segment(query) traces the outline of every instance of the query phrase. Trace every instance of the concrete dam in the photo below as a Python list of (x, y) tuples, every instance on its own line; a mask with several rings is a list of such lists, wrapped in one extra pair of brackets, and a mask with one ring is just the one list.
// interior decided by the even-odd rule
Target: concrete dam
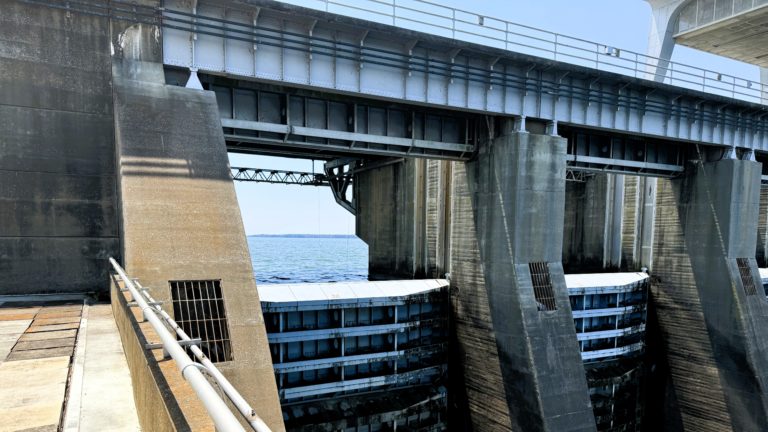
[[(768, 431), (768, 233), (768, 132), (765, 84), (671, 62), (675, 42), (759, 64), (745, 53), (760, 40), (760, 20), (768, 10), (760, 1), (720, 8), (703, 0), (649, 0), (653, 13), (649, 53), (636, 53), (421, 0), (322, 0), (311, 8), (267, 0), (1, 0), (0, 9), (0, 377), (0, 430), (291, 431)], [(368, 281), (256, 285), (234, 181), (253, 181), (329, 188), (337, 204), (355, 217), (355, 234), (368, 245)], [(229, 166), (229, 152), (323, 161), (323, 173)], [(716, 42), (724, 32), (742, 32), (728, 47)]]

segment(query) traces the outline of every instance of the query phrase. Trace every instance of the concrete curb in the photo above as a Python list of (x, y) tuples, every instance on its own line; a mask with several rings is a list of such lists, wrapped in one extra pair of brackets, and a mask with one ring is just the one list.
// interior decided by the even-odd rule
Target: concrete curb
[(87, 337), (87, 328), (89, 305), (84, 303), (81, 316), (81, 320), (72, 361), (69, 384), (67, 390), (65, 411), (62, 423), (62, 432), (78, 432), (80, 429), (80, 410), (82, 403), (82, 396), (85, 356)]

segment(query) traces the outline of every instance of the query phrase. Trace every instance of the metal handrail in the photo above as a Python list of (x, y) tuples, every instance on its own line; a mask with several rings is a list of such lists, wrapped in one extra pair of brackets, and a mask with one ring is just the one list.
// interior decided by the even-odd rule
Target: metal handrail
[(165, 325), (169, 325), (183, 342), (192, 340), (169, 315), (159, 305), (139, 282), (130, 278), (114, 258), (109, 258), (110, 263), (138, 305), (144, 317), (151, 325), (162, 341), (163, 349), (173, 358), (186, 381), (190, 384), (212, 419), (218, 431), (245, 431), (233, 413), (201, 372), (202, 369), (213, 379), (248, 422), (255, 432), (272, 432), (269, 428), (258, 416), (255, 411), (215, 366), (196, 345), (191, 345), (189, 348), (200, 362), (194, 362)]
[(660, 82), (757, 103), (768, 104), (764, 96), (768, 89), (764, 83), (682, 63), (674, 62), (640, 53), (532, 27), (447, 6), (425, 0), (278, 0), (283, 2), (339, 14), (354, 15), (359, 18), (475, 43), (596, 69), (641, 79), (652, 80), (658, 75), (662, 77)]

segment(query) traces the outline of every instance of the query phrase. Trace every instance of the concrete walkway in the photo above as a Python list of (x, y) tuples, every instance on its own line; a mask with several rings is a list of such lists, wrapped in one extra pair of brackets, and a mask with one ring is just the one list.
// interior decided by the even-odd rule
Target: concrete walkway
[(69, 371), (70, 358), (74, 345), (74, 337), (61, 338), (58, 336), (63, 330), (56, 320), (63, 314), (79, 322), (81, 306), (77, 305), (60, 307), (25, 307), (0, 309), (0, 341), (0, 380), (3, 390), (0, 394), (0, 432), (24, 430), (47, 431), (56, 431), (60, 420), (62, 407), (64, 402)]
[(29, 312), (20, 314), (5, 310), (0, 309), (0, 365), (4, 361), (19, 338), (29, 326), (35, 314)]
[(76, 349), (72, 378), (69, 390), (69, 401), (63, 429), (65, 432), (84, 431), (140, 431), (134, 399), (130, 374), (110, 305), (87, 306), (83, 321), (87, 324), (80, 327), (85, 337), (79, 337)]
[(4, 305), (0, 309), (0, 399), (0, 432), (33, 430), (38, 431), (140, 431), (134, 402), (131, 380), (117, 328), (113, 319), (110, 305), (81, 306), (77, 305), (9, 308)]

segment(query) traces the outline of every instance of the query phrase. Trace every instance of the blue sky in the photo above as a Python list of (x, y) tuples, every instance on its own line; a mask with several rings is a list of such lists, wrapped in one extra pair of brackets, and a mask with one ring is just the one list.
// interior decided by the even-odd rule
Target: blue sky
[[(488, 16), (519, 23), (628, 50), (645, 53), (651, 17), (650, 6), (643, 0), (508, 0), (463, 1), (459, 0), (431, 0), (438, 3)], [(247, 234), (315, 233), (324, 234), (354, 234), (355, 224), (353, 216), (336, 204), (328, 188), (262, 184), (236, 182), (235, 186)], [(684, 63), (758, 81), (760, 73), (756, 67), (683, 47), (676, 46), (672, 61)], [(267, 157), (229, 154), (232, 166), (311, 171), (313, 167), (312, 161)], [(291, 0), (292, 3), (319, 4), (318, 0)], [(314, 162), (314, 170), (322, 171), (321, 162)]]

